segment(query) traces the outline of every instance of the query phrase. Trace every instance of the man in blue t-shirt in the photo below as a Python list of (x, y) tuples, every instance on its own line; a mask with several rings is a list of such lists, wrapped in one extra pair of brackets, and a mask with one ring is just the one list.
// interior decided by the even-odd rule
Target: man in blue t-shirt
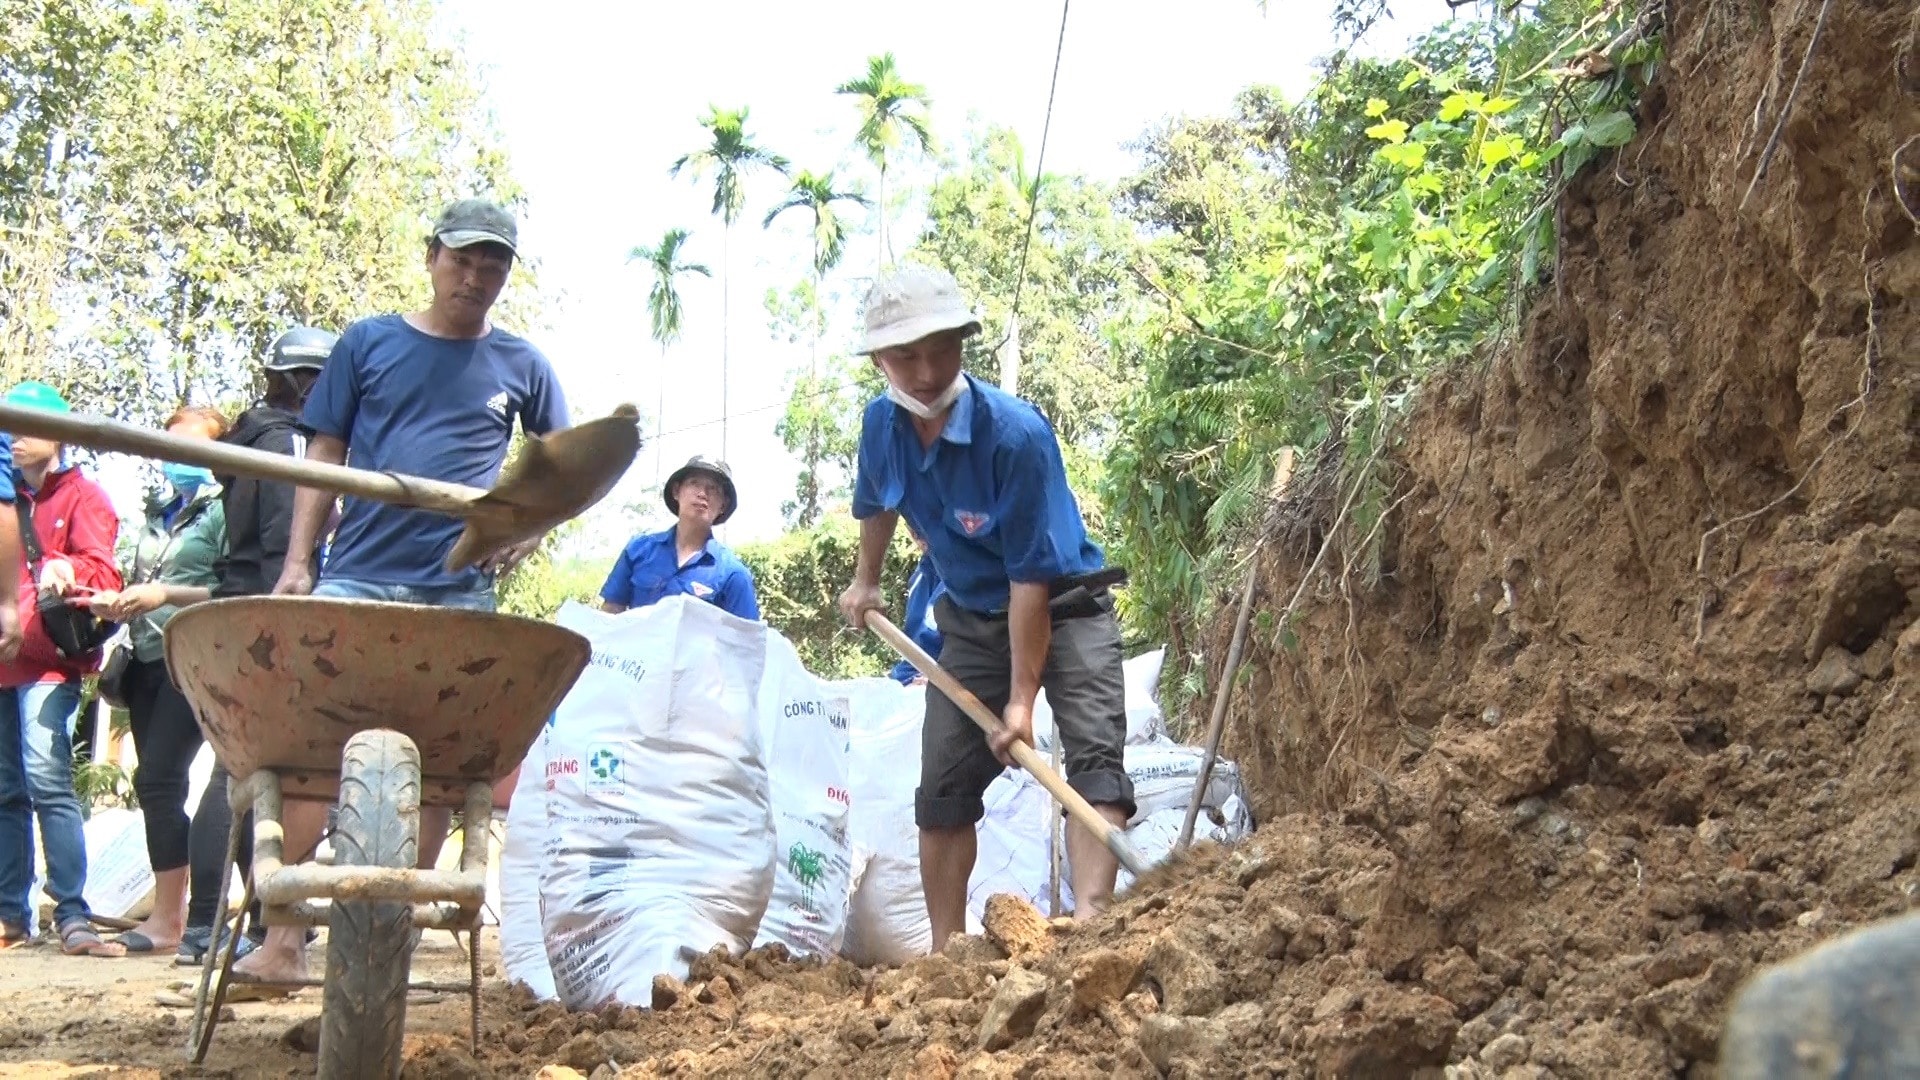
[(731, 550), (713, 539), (713, 528), (730, 518), (739, 503), (728, 465), (696, 455), (670, 476), (663, 490), (663, 500), (677, 519), (676, 525), (660, 532), (638, 536), (625, 547), (601, 589), (602, 610), (613, 613), (649, 606), (670, 595), (689, 594), (744, 619), (757, 621), (760, 617), (752, 574)]
[[(526, 433), (543, 435), (569, 426), (566, 405), (551, 364), (532, 344), (491, 324), (489, 316), (517, 257), (517, 225), (506, 209), (483, 199), (464, 199), (445, 208), (433, 227), (424, 256), (433, 296), (425, 311), (372, 317), (352, 324), (335, 344), (303, 408), (302, 423), (313, 432), (306, 459), (378, 471), (392, 471), (481, 488), (492, 487), (504, 462), (515, 420)], [(296, 491), (287, 555), (274, 594), (399, 602), (489, 611), (495, 609), (494, 578), (538, 547), (538, 538), (491, 555), (476, 568), (450, 572), (444, 564), (462, 529), (462, 522), (438, 513), (349, 497), (321, 567), (312, 558), (334, 498), (315, 488)], [(259, 980), (306, 977), (304, 929), (274, 926), (263, 945), (235, 965), (236, 976)], [(290, 857), (311, 849), (324, 828), (324, 806), (289, 800), (283, 812), (284, 842)], [(420, 866), (432, 867), (447, 833), (450, 813), (444, 808), (422, 808), (418, 849)]]
[[(963, 374), (962, 341), (981, 328), (946, 272), (907, 266), (877, 281), (866, 298), (866, 352), (885, 376), (889, 389), (864, 410), (852, 511), (862, 522), (857, 575), (839, 603), (848, 621), (863, 627), (866, 611), (881, 609), (880, 574), (896, 523), (903, 516), (923, 539), (948, 594), (936, 604), (943, 668), (1003, 718), (1001, 731), (989, 740), (946, 695), (930, 688), (926, 696), (921, 777), (915, 800), (923, 881), (935, 948), (965, 930), (966, 890), (976, 853), (975, 825), (984, 816), (983, 793), (1011, 760), (1007, 750), (1015, 739), (1032, 744), (1032, 707), (1044, 684), (1062, 740), (1069, 783), (1106, 819), (1123, 828), (1135, 809), (1132, 785), (1122, 762), (1125, 726), (1121, 639), (1108, 586), (1120, 580), (1087, 536), (1052, 428), (1034, 406)], [(1066, 832), (1077, 918), (1089, 918), (1108, 906), (1119, 866), (1089, 830), (1071, 823)]]

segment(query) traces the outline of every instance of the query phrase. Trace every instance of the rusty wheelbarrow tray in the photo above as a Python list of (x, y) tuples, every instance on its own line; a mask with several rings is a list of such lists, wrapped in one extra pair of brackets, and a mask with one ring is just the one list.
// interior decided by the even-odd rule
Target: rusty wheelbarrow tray
[[(512, 771), (585, 666), (592, 652), (586, 638), (555, 625), (496, 614), (394, 603), (290, 597), (246, 597), (193, 605), (170, 620), (164, 634), (168, 671), (192, 705), (203, 733), (230, 775), (234, 822), (228, 864), (238, 857), (244, 813), (253, 812), (254, 852), (241, 910), (257, 894), (265, 925), (328, 925), (344, 940), (343, 927), (364, 938), (379, 911), (391, 925), (469, 931), (472, 1040), (478, 1045), (480, 909), (484, 902), (493, 783)], [(337, 950), (330, 944), (322, 1023), (321, 1074), (349, 1076), (398, 1068), (399, 1037), (412, 944), (389, 941), (334, 970)], [(341, 800), (341, 840), (350, 815), (364, 834), (352, 837), (352, 865), (283, 865), (282, 799)], [(416, 870), (403, 857), (417, 840), (418, 810), (422, 806), (463, 807), (463, 847), (458, 871)], [(196, 998), (193, 1061), (204, 1061), (224, 996), (239, 935), (236, 924), (224, 949), (209, 949)], [(215, 981), (215, 952), (226, 954)]]

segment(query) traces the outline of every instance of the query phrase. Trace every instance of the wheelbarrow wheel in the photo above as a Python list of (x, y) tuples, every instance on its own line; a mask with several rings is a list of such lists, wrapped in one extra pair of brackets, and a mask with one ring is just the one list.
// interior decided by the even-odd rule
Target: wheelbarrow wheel
[[(410, 903), (336, 900), (331, 903), (318, 1072), (322, 1078), (399, 1077), (402, 1066), (402, 1045), (411, 954), (414, 942)], [(417, 860), (421, 785), (420, 756), (411, 739), (391, 730), (370, 730), (353, 735), (343, 750), (337, 820), (332, 840), (336, 864), (411, 869)]]

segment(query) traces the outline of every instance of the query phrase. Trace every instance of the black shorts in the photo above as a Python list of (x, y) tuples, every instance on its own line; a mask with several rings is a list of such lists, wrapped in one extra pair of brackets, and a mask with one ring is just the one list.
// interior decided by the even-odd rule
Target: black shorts
[[(1103, 592), (1094, 597), (1090, 612), (1065, 618), (1056, 613), (1042, 681), (1062, 743), (1068, 783), (1092, 805), (1121, 807), (1130, 817), (1135, 809), (1132, 784), (1122, 760), (1126, 729), (1121, 637), (1110, 594)], [(915, 797), (915, 823), (924, 829), (973, 825), (984, 817), (983, 793), (1004, 769), (989, 747), (986, 735), (961, 709), (932, 685), (928, 685), (923, 729), (921, 782)], [(997, 715), (1004, 711), (1011, 693), (1011, 652), (1007, 619), (968, 612), (944, 597), (936, 604), (935, 619), (944, 639), (939, 664)]]

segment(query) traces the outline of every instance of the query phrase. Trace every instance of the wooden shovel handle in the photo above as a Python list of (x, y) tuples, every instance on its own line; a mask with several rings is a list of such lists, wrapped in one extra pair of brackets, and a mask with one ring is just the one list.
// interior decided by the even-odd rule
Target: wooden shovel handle
[[(1127, 841), (1123, 832), (1104, 818), (1047, 763), (1028, 742), (1015, 740), (1008, 751), (1017, 765), (1030, 773), (1073, 819), (1087, 829), (1109, 849), (1126, 869), (1137, 877), (1146, 872), (1148, 866)], [(907, 659), (987, 734), (995, 734), (1002, 730), (1001, 721), (988, 707), (947, 672), (909, 637), (877, 611), (868, 611), (865, 616), (867, 627)]]
[(262, 480), (272, 480), (399, 505), (424, 508), (459, 517), (472, 516), (474, 502), (485, 490), (441, 481), (351, 468), (240, 447), (212, 440), (185, 438), (90, 414), (64, 414), (0, 403), (0, 430), (85, 447), (201, 466), (215, 471)]

